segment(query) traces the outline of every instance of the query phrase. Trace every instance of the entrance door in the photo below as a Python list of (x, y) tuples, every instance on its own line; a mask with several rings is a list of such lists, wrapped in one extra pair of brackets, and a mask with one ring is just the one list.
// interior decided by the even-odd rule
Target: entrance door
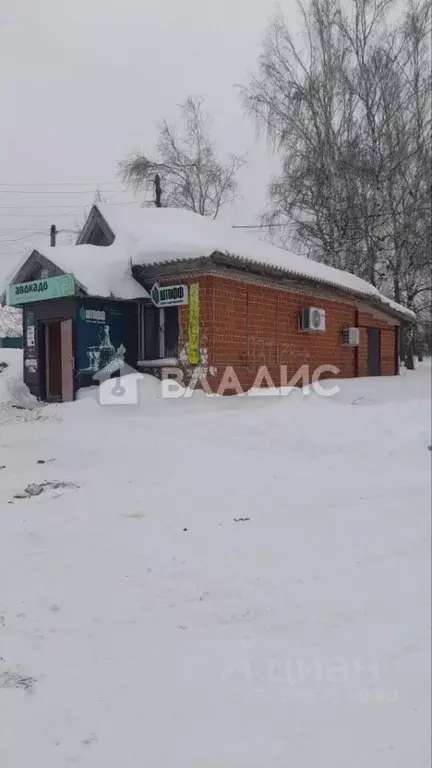
[(62, 398), (63, 402), (71, 402), (74, 398), (73, 373), (73, 343), (72, 320), (70, 319), (61, 322), (61, 366), (62, 388)]
[(368, 336), (368, 376), (377, 376), (381, 375), (381, 333), (379, 329), (369, 328), (367, 332)]
[(62, 367), (61, 352), (62, 348), (61, 325), (58, 321), (45, 324), (45, 362), (46, 384), (46, 399), (50, 401), (61, 401), (62, 397)]

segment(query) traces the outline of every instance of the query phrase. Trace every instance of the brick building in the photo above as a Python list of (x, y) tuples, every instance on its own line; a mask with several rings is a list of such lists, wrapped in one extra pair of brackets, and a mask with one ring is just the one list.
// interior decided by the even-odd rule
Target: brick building
[[(350, 274), (295, 255), (191, 212), (169, 209), (144, 209), (137, 206), (116, 207), (102, 204), (92, 208), (75, 247), (34, 250), (8, 287), (12, 303), (24, 303), (24, 328), (28, 328), (27, 316), (34, 325), (27, 338), (35, 339), (31, 365), (27, 363), (27, 384), (41, 399), (70, 399), (78, 388), (93, 383), (101, 360), (116, 359), (140, 370), (158, 374), (162, 369), (180, 369), (186, 381), (197, 377), (214, 392), (222, 387), (227, 394), (239, 384), (244, 391), (253, 386), (287, 385), (305, 365), (311, 374), (322, 366), (333, 366), (320, 375), (347, 377), (397, 374), (400, 324), (413, 322), (412, 312), (386, 298), (368, 283)], [(51, 296), (51, 280), (59, 280), (62, 275), (70, 277), (68, 298)], [(63, 360), (58, 373), (48, 371), (58, 358)], [(45, 380), (57, 380), (56, 391), (51, 394)], [(61, 325), (66, 347), (62, 348), (62, 333), (54, 328)], [(50, 342), (58, 351), (50, 356)], [(43, 303), (44, 286), (49, 286)], [(30, 356), (25, 344), (25, 359)]]

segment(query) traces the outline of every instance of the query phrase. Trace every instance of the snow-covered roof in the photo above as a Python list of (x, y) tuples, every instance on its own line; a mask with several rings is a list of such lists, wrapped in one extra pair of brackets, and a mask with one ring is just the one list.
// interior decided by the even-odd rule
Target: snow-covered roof
[(26, 251), (25, 257), (21, 254), (15, 253), (10, 256), (6, 256), (4, 253), (0, 253), (0, 294), (1, 294), (21, 266), (27, 259), (29, 254)]
[(0, 307), (0, 338), (17, 338), (22, 336), (22, 313), (20, 309), (8, 306)]
[(112, 297), (120, 299), (135, 299), (148, 297), (148, 292), (132, 277), (130, 260), (126, 249), (117, 242), (110, 246), (104, 247), (89, 245), (75, 245), (69, 246), (37, 248), (37, 252), (43, 256), (66, 273), (72, 273), (78, 282), (87, 293), (94, 296), (107, 297)]
[(372, 285), (348, 272), (331, 267), (293, 253), (261, 240), (254, 234), (242, 232), (213, 219), (199, 215), (183, 209), (165, 208), (144, 208), (138, 205), (117, 206), (106, 204), (97, 204), (98, 209), (115, 236), (117, 244), (123, 243), (129, 252), (134, 265), (154, 265), (207, 257), (217, 252), (239, 259), (243, 263), (269, 267), (291, 275), (336, 287), (366, 297), (370, 297), (397, 312), (413, 318), (414, 313), (383, 295)]

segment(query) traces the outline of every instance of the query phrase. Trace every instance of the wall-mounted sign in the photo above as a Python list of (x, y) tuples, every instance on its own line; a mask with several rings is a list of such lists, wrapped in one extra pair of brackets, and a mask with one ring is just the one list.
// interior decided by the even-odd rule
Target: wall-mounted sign
[(198, 283), (190, 285), (189, 317), (188, 327), (189, 343), (189, 362), (193, 365), (198, 365), (200, 357), (199, 340), (199, 328), (200, 324), (199, 309), (199, 284)]
[(60, 276), (48, 278), (43, 278), (33, 281), (9, 285), (7, 289), (7, 303), (11, 306), (51, 299), (71, 296), (75, 294), (75, 280), (73, 274), (66, 274)]
[(26, 329), (25, 338), (25, 345), (27, 348), (31, 348), (35, 347), (36, 343), (36, 334), (35, 317), (35, 313), (31, 311), (27, 311), (24, 315), (24, 320)]
[(82, 304), (78, 310), (77, 323), (78, 373), (86, 375), (93, 375), (112, 366), (113, 371), (124, 364), (126, 352), (126, 343), (123, 314), (117, 307), (108, 305), (103, 306)]
[(34, 347), (35, 345), (35, 326), (29, 326), (27, 327), (26, 336), (26, 346), (29, 347)]
[(183, 305), (188, 304), (188, 285), (173, 285), (162, 287), (155, 283), (152, 288), (150, 294), (153, 304), (157, 307), (163, 307)]
[(32, 373), (36, 373), (38, 367), (38, 363), (36, 358), (26, 358), (24, 364), (27, 370)]

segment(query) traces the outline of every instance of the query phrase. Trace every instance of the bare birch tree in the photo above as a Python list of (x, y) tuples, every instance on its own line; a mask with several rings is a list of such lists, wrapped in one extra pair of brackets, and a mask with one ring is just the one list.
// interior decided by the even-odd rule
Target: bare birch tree
[(164, 206), (186, 208), (202, 215), (208, 215), (216, 218), (221, 208), (236, 199), (237, 186), (236, 173), (245, 162), (241, 156), (232, 155), (222, 162), (217, 156), (215, 147), (210, 137), (211, 121), (204, 111), (202, 100), (189, 97), (181, 106), (182, 127), (181, 131), (163, 119), (159, 128), (159, 136), (154, 157), (140, 152), (135, 153), (120, 163), (120, 173), (124, 183), (135, 191), (152, 190), (154, 182), (155, 174), (160, 174)]
[(421, 0), (412, 0), (398, 17), (391, 0), (351, 0), (348, 6), (337, 0), (311, 0), (306, 6), (300, 5), (304, 44), (299, 48), (286, 20), (279, 14), (270, 25), (259, 62), (258, 74), (243, 93), (246, 108), (266, 130), (282, 155), (282, 170), (269, 187), (269, 208), (265, 220), (279, 233), (287, 224), (288, 240), (309, 256), (365, 278), (399, 302), (424, 313), (430, 308), (431, 190), (431, 144), (430, 4)]

